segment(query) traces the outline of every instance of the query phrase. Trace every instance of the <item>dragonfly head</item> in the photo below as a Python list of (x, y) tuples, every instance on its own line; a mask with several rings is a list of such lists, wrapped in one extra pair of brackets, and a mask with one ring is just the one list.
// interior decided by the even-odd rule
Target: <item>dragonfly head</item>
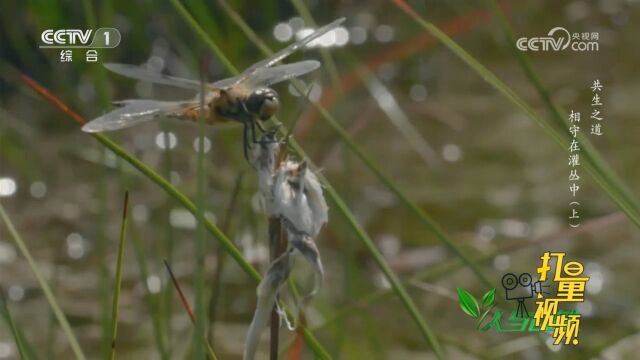
[(280, 106), (279, 101), (278, 94), (272, 89), (264, 87), (255, 89), (249, 96), (246, 103), (246, 107), (249, 112), (262, 120), (267, 120), (273, 116), (278, 111)]

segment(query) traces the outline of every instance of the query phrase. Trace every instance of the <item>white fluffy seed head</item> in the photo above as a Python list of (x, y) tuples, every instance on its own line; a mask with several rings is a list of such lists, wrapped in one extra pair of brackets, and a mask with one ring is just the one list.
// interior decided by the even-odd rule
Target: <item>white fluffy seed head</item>
[(303, 303), (305, 303), (311, 299), (319, 290), (323, 282), (324, 276), (324, 270), (319, 251), (312, 237), (296, 230), (292, 228), (292, 224), (288, 221), (284, 222), (287, 232), (287, 236), (292, 248), (296, 250), (311, 266), (314, 273), (314, 286), (310, 292), (302, 296)]
[(316, 176), (309, 170), (304, 162), (300, 163), (288, 160), (282, 163), (276, 172), (273, 192), (275, 213), (287, 219), (296, 229), (309, 235), (315, 237), (326, 222), (328, 218), (328, 207), (324, 199), (321, 186)]
[(266, 172), (273, 173), (277, 156), (279, 152), (280, 143), (274, 140), (274, 136), (269, 133), (265, 133), (259, 140), (259, 143), (253, 148), (253, 157), (252, 162), (258, 171), (259, 172)]
[(324, 197), (322, 187), (316, 175), (311, 171), (307, 169), (304, 179), (306, 197), (313, 216), (313, 221), (314, 227), (313, 232), (309, 234), (315, 237), (321, 228), (328, 220), (328, 207)]
[(275, 213), (273, 190), (275, 166), (276, 160), (279, 154), (280, 144), (272, 140), (274, 139), (268, 134), (266, 134), (261, 137), (261, 143), (256, 146), (253, 151), (253, 157), (252, 162), (257, 171), (260, 191), (264, 198), (265, 202), (265, 209), (268, 215), (272, 217)]
[(267, 273), (260, 283), (257, 288), (257, 303), (253, 318), (247, 336), (243, 356), (243, 360), (253, 360), (258, 346), (260, 335), (266, 326), (273, 307), (276, 302), (276, 298), (283, 285), (285, 284), (291, 270), (292, 261), (290, 256), (291, 252), (287, 251), (278, 258), (273, 261)]

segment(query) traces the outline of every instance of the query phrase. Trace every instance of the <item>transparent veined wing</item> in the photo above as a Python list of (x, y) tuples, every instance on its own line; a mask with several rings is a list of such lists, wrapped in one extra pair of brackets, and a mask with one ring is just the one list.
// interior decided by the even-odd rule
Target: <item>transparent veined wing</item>
[(238, 75), (233, 77), (227, 78), (213, 82), (213, 83), (209, 84), (210, 87), (217, 89), (223, 89), (227, 87), (235, 84), (239, 82), (243, 77), (242, 75)]
[(293, 43), (272, 55), (272, 56), (256, 63), (247, 68), (238, 78), (238, 82), (243, 82), (247, 81), (256, 73), (258, 69), (271, 67), (285, 58), (294, 52), (302, 48), (309, 43), (335, 28), (346, 20), (343, 17), (323, 26), (304, 38)]
[(152, 82), (154, 83), (189, 89), (198, 90), (201, 88), (201, 83), (196, 80), (175, 77), (150, 71), (146, 67), (127, 64), (115, 63), (105, 63), (104, 66), (109, 70), (117, 74), (127, 77), (139, 80)]
[(300, 76), (310, 72), (320, 67), (320, 62), (313, 60), (308, 60), (271, 67), (257, 69), (255, 73), (243, 83), (251, 87), (264, 86), (268, 86)]
[(189, 102), (179, 101), (171, 101), (137, 100), (127, 100), (116, 102), (120, 107), (89, 122), (82, 127), (82, 131), (91, 133), (116, 130), (126, 128), (159, 118), (165, 116), (175, 116), (182, 110), (189, 106)]

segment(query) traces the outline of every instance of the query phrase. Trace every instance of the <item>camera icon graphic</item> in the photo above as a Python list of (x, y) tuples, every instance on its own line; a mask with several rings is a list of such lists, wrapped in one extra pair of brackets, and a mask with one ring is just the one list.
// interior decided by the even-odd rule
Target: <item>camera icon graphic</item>
[(543, 284), (545, 283), (541, 281), (533, 282), (532, 276), (528, 273), (522, 273), (519, 277), (512, 273), (507, 273), (502, 278), (502, 285), (505, 290), (505, 295), (507, 300), (516, 300), (518, 303), (516, 316), (521, 317), (528, 317), (528, 313), (525, 304), (525, 300), (534, 298), (534, 295), (541, 294), (549, 294), (544, 289), (550, 287)]

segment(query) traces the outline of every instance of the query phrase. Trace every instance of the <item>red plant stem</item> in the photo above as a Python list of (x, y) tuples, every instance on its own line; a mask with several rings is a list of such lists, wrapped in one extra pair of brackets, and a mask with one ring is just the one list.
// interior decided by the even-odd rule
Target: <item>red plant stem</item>
[(301, 324), (296, 328), (296, 333), (293, 344), (291, 346), (288, 353), (288, 360), (300, 360), (302, 355), (302, 351), (304, 346), (304, 334), (302, 324)]
[(55, 106), (68, 115), (75, 121), (80, 124), (86, 123), (86, 120), (81, 116), (66, 105), (61, 99), (54, 95), (36, 81), (24, 74), (20, 74), (21, 80), (30, 87), (43, 97), (49, 101)]
[(183, 306), (188, 314), (193, 324), (195, 324), (195, 318), (192, 309), (177, 280), (171, 268), (166, 259), (163, 259), (163, 262), (177, 291), (182, 302)]

